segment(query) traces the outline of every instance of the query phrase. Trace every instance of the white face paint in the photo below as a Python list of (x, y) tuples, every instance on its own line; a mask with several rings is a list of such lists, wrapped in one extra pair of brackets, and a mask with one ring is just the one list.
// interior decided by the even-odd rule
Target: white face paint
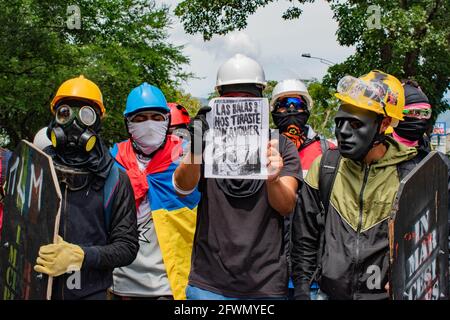
[(148, 120), (141, 122), (128, 122), (128, 128), (132, 138), (135, 142), (137, 146), (144, 154), (148, 155), (152, 153), (158, 149), (163, 143), (165, 139), (167, 132), (169, 121), (167, 118), (165, 121), (160, 121)]

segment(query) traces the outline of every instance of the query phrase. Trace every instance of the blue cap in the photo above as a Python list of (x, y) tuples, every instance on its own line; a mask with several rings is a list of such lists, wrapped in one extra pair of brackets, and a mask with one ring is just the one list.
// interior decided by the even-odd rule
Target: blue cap
[(145, 82), (139, 86), (133, 89), (128, 96), (124, 113), (124, 116), (127, 117), (131, 115), (140, 111), (155, 109), (162, 111), (170, 112), (166, 99), (164, 95), (160, 89)]

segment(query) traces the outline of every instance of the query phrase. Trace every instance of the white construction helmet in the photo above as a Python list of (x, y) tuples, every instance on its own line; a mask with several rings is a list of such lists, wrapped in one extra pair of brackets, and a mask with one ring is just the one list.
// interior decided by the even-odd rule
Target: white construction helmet
[(53, 145), (47, 136), (46, 131), (47, 133), (47, 127), (43, 127), (45, 128), (41, 128), (36, 134), (34, 138), (33, 143), (38, 149), (42, 150), (51, 145)]
[(216, 85), (216, 89), (224, 85), (241, 84), (247, 83), (260, 85), (263, 89), (266, 85), (266, 83), (264, 71), (260, 64), (256, 61), (242, 54), (236, 54), (221, 65), (218, 71), (217, 76)]
[(308, 111), (313, 107), (313, 101), (308, 91), (306, 85), (302, 81), (295, 79), (284, 80), (279, 82), (274, 88), (272, 93), (272, 97), (270, 105), (272, 110), (277, 99), (284, 97), (294, 96), (298, 95), (302, 97), (306, 100)]

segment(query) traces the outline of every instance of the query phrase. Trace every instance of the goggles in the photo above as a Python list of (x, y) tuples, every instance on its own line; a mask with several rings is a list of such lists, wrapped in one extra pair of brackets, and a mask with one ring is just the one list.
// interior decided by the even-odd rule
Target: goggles
[(337, 92), (342, 95), (347, 96), (357, 101), (362, 99), (366, 100), (371, 100), (380, 104), (386, 114), (386, 112), (384, 109), (386, 106), (386, 104), (397, 104), (397, 95), (389, 89), (387, 85), (380, 81), (372, 81), (368, 82), (361, 79), (350, 76), (344, 76), (339, 82), (337, 88)]
[(76, 117), (84, 126), (91, 126), (95, 124), (97, 117), (97, 115), (93, 107), (89, 106), (76, 107), (72, 107), (66, 104), (63, 104), (57, 109), (56, 114), (56, 122), (61, 125), (66, 125), (72, 122)]
[(404, 109), (403, 112), (404, 116), (419, 119), (430, 119), (432, 115), (432, 110), (430, 109), (414, 108), (414, 107), (410, 109)]
[(285, 109), (289, 111), (293, 109), (297, 111), (305, 111), (308, 109), (307, 104), (305, 100), (299, 97), (286, 97), (284, 98), (278, 99), (275, 104), (275, 111), (280, 111), (278, 110), (282, 108)]

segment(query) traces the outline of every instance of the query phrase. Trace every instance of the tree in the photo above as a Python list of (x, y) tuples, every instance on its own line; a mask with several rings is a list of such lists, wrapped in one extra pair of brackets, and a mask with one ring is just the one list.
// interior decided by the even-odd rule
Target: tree
[(334, 129), (334, 117), (338, 109), (339, 104), (338, 99), (333, 96), (335, 91), (325, 86), (321, 83), (317, 81), (308, 84), (308, 90), (314, 102), (314, 103), (308, 123), (315, 131), (319, 133), (328, 138), (334, 137), (333, 127)]
[[(344, 62), (331, 67), (322, 84), (330, 89), (335, 88), (338, 80), (347, 74), (358, 76), (366, 73), (373, 69), (379, 69), (392, 74), (399, 78), (411, 78), (417, 80), (433, 105), (435, 116), (449, 107), (443, 98), (450, 85), (450, 22), (448, 18), (450, 11), (450, 0), (378, 0), (366, 1), (358, 0), (350, 1), (328, 0), (334, 15), (334, 19), (338, 22), (337, 37), (339, 43), (344, 46), (355, 46), (357, 51)], [(187, 33), (203, 33), (204, 40), (208, 40), (215, 34), (225, 34), (233, 30), (240, 30), (246, 27), (248, 17), (258, 9), (277, 0), (254, 0), (244, 1), (212, 0), (208, 1), (198, 0), (183, 0), (174, 11), (181, 19)], [(315, 0), (297, 0), (283, 15), (284, 19), (299, 18), (302, 12), (301, 5)]]
[(107, 112), (103, 126), (102, 135), (108, 144), (126, 138), (126, 133), (122, 114), (128, 93), (135, 87), (144, 81), (158, 86), (169, 93), (190, 75), (182, 71), (181, 67), (189, 61), (181, 52), (182, 48), (168, 43), (168, 29), (171, 23), (168, 8), (164, 6), (157, 6), (153, 0), (101, 0), (97, 1), (81, 0), (76, 1), (76, 6), (70, 6), (75, 2), (66, 0), (11, 0), (0, 3), (0, 30), (2, 59), (0, 61), (0, 133), (5, 133), (8, 139), (3, 138), (2, 141), (8, 141), (11, 149), (23, 138), (31, 140), (38, 129), (48, 124), (51, 118), (49, 107), (50, 102), (60, 84), (64, 81), (82, 74), (99, 85), (102, 91)]

